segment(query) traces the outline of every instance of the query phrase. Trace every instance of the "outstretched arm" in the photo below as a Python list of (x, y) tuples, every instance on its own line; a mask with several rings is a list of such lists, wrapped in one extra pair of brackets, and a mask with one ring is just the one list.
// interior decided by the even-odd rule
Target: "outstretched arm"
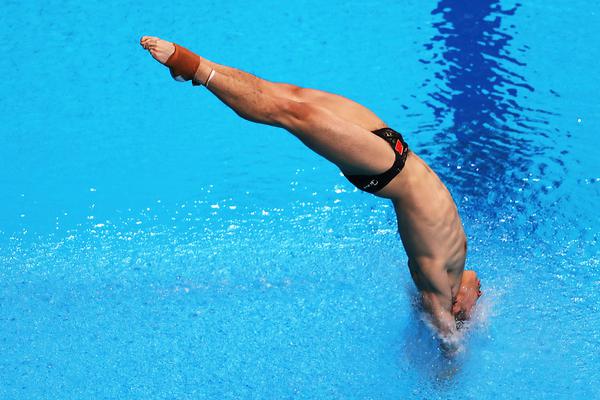
[(452, 304), (452, 297), (437, 290), (423, 290), (421, 293), (424, 307), (430, 315), (432, 319), (432, 322), (436, 327), (443, 342), (447, 344), (452, 342), (457, 332), (455, 319), (451, 312)]
[(447, 273), (443, 265), (433, 262), (422, 262), (418, 264), (411, 259), (409, 266), (413, 279), (420, 292), (424, 308), (431, 317), (431, 321), (435, 327), (443, 343), (446, 347), (450, 346), (455, 339), (457, 331), (456, 322), (452, 312), (452, 308), (453, 302), (451, 288)]

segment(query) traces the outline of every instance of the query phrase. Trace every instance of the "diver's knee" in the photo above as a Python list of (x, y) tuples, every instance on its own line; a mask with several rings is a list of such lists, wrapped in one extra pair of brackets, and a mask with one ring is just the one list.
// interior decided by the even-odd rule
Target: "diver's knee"
[(276, 122), (283, 126), (289, 127), (290, 126), (295, 126), (311, 119), (316, 111), (313, 106), (308, 103), (300, 102), (283, 98), (278, 98), (275, 107), (275, 113), (272, 117)]
[(307, 101), (307, 93), (308, 89), (299, 86), (293, 85), (289, 85), (288, 89), (290, 93), (291, 98), (299, 102), (303, 102)]

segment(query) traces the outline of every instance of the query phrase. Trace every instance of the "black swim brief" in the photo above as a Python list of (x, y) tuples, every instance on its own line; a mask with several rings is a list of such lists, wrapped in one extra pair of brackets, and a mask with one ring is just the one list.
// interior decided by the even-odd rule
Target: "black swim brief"
[(348, 175), (344, 174), (349, 181), (361, 190), (371, 193), (375, 193), (385, 187), (404, 167), (409, 150), (408, 146), (400, 133), (390, 128), (386, 127), (373, 131), (374, 134), (382, 138), (388, 142), (394, 151), (395, 155), (395, 160), (391, 168), (379, 175)]

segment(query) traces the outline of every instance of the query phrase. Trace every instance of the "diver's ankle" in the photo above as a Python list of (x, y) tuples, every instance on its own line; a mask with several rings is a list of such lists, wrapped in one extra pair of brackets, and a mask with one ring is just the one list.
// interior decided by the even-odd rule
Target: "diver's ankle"
[(208, 79), (212, 70), (212, 69), (208, 64), (204, 58), (200, 57), (200, 62), (197, 69), (195, 73), (194, 72), (193, 82), (197, 84), (204, 85)]

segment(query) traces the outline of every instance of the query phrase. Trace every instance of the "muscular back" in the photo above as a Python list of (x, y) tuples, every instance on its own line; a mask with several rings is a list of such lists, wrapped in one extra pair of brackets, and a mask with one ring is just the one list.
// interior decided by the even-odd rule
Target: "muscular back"
[(464, 266), (466, 251), (466, 239), (456, 206), (449, 192), (438, 177), (421, 158), (411, 152), (401, 173), (386, 187), (378, 194), (391, 199), (396, 211), (400, 235), (411, 265), (411, 271), (416, 284), (420, 286), (414, 268), (440, 268), (446, 271), (452, 287), (453, 296), (455, 295)]

